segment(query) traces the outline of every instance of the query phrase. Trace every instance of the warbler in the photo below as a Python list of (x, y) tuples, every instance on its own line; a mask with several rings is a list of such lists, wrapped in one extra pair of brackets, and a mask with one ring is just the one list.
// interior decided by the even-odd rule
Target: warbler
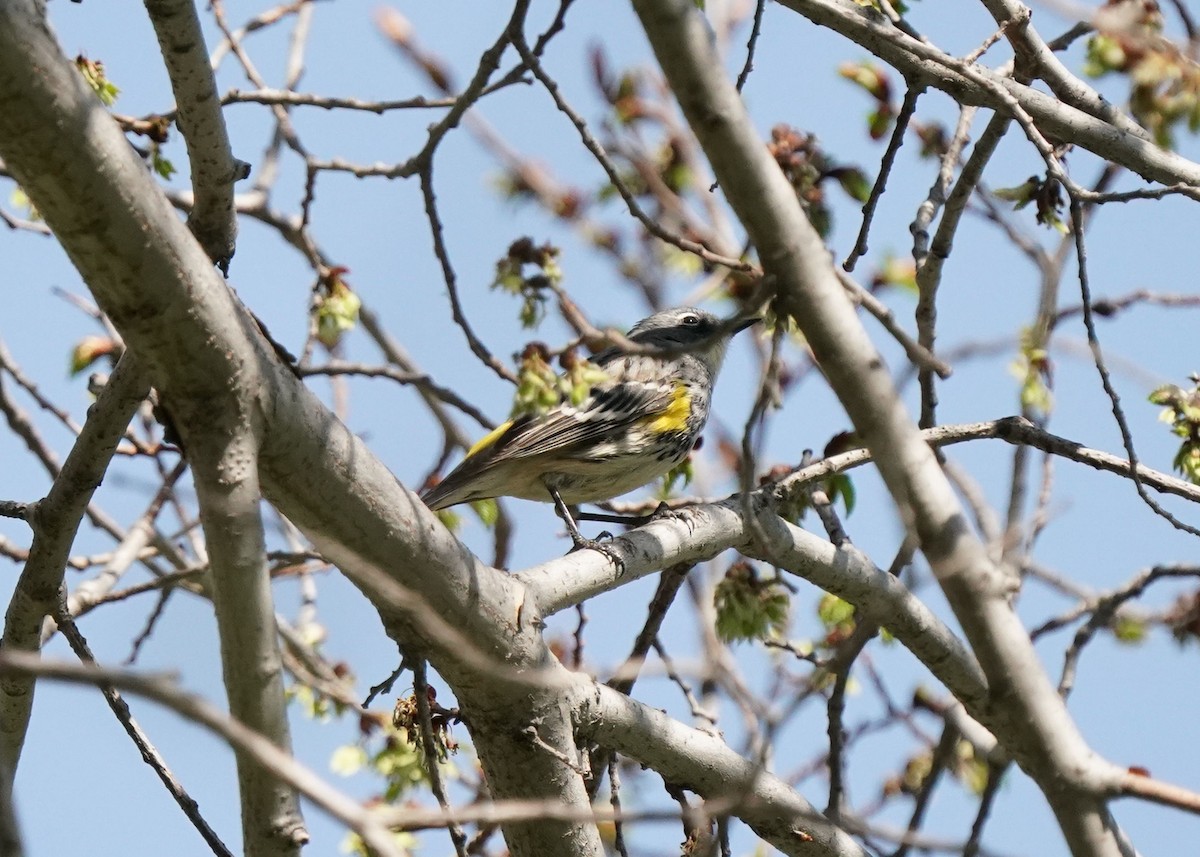
[(726, 324), (712, 314), (690, 306), (658, 312), (636, 323), (626, 336), (632, 343), (664, 351), (660, 354), (628, 353), (614, 346), (592, 358), (607, 377), (592, 387), (578, 405), (563, 402), (543, 413), (522, 415), (503, 423), (476, 443), (452, 472), (420, 497), (433, 510), (478, 500), (506, 496), (554, 503), (577, 547), (596, 545), (580, 534), (568, 506), (607, 500), (646, 485), (684, 461), (698, 439), (708, 417), (713, 387), (731, 337), (759, 319), (749, 318)]

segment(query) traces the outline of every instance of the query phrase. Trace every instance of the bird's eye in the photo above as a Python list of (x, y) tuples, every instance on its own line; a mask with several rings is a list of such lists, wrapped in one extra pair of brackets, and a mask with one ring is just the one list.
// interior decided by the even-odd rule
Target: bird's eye
[(693, 326), (699, 324), (700, 320), (698, 316), (694, 314), (689, 314), (682, 317), (681, 321), (684, 325)]

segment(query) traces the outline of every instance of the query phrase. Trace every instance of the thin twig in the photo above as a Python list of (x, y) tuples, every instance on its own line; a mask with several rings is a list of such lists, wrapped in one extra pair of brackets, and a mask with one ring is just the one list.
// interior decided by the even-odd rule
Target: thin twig
[[(145, 761), (155, 773), (214, 854), (220, 857), (232, 857), (232, 853), (200, 813), (198, 803), (191, 797), (168, 767), (165, 760), (133, 717), (128, 705), (118, 691), (111, 684), (101, 683), (99, 686), (109, 706)], [(82, 634), (68, 611), (64, 592), (60, 592), (59, 602), (55, 612), (55, 619), (62, 633), (81, 662), (87, 665), (95, 666), (97, 662)]]
[(428, 223), (430, 228), (435, 254), (442, 269), (444, 281), (450, 298), (453, 319), (463, 332), (471, 350), (480, 360), (501, 378), (515, 385), (519, 382), (514, 373), (491, 353), (474, 332), (465, 314), (458, 293), (457, 278), (444, 241), (444, 228), (439, 215), (433, 188), (432, 168), (427, 167), (420, 172), (420, 183)]
[[(1129, 461), (1113, 455), (1085, 447), (1081, 444), (1048, 432), (1019, 417), (1007, 417), (995, 421), (938, 427), (921, 431), (923, 438), (934, 447), (981, 439), (1000, 439), (1012, 444), (1028, 445), (1100, 470), (1131, 477), (1131, 471), (1136, 471), (1140, 484), (1196, 502), (1200, 502), (1200, 487), (1139, 464), (1131, 466)], [(804, 483), (865, 464), (870, 460), (870, 453), (863, 448), (830, 457), (786, 476), (769, 489), (785, 501)]]
[[(609, 761), (608, 768), (610, 787), (610, 803), (614, 812), (619, 816), (622, 809), (619, 796), (620, 790), (620, 781), (618, 771), (618, 760), (614, 753)], [(624, 838), (623, 821), (618, 817), (614, 822), (613, 847), (621, 857), (629, 857)]]
[(354, 375), (372, 378), (380, 377), (389, 379), (403, 385), (413, 385), (461, 411), (489, 430), (495, 427), (495, 423), (487, 417), (476, 407), (453, 390), (438, 384), (426, 373), (410, 372), (391, 365), (370, 365), (335, 359), (331, 359), (321, 365), (313, 366), (300, 366), (296, 368), (301, 377)]
[(724, 266), (734, 271), (749, 272), (753, 266), (742, 260), (714, 252), (702, 244), (671, 233), (643, 210), (599, 142), (594, 138), (583, 119), (563, 98), (557, 83), (544, 71), (538, 58), (534, 56), (522, 38), (516, 38), (513, 43), (532, 73), (542, 84), (551, 96), (559, 110), (564, 113), (575, 127), (582, 142), (600, 165), (632, 214), (650, 234), (687, 252), (693, 253), (711, 264)]
[(853, 271), (859, 258), (867, 253), (869, 232), (876, 208), (886, 188), (887, 181), (912, 117), (915, 113), (918, 99), (925, 89), (923, 84), (910, 83), (897, 116), (892, 135), (880, 163), (880, 170), (867, 201), (862, 208), (863, 218), (854, 247), (842, 264), (842, 269), (848, 273)]
[(1176, 528), (1194, 536), (1200, 536), (1200, 529), (1181, 521), (1150, 496), (1146, 490), (1134, 445), (1132, 433), (1122, 407), (1119, 395), (1112, 383), (1101, 348), (1095, 324), (1087, 262), (1087, 254), (1082, 225), (1084, 220), (1083, 202), (1072, 192), (1070, 206), (1072, 230), (1075, 237), (1078, 282), (1082, 299), (1083, 319), (1094, 362), (1104, 390), (1110, 401), (1113, 416), (1119, 430), (1130, 465), (1128, 473), (1133, 482), (1138, 495), (1149, 508)]
[(748, 38), (746, 58), (742, 69), (737, 78), (736, 89), (740, 93), (743, 89), (753, 68), (753, 61), (760, 33), (766, 0), (757, 0), (750, 34)]
[[(450, 807), (439, 770), (439, 757), (430, 708), (430, 687), (427, 681), (427, 665), (424, 659), (418, 658), (413, 661), (414, 695), (418, 714), (421, 742), (431, 789), (440, 807), (448, 811)], [(458, 857), (466, 857), (466, 837), (460, 825), (452, 822), (446, 826)]]

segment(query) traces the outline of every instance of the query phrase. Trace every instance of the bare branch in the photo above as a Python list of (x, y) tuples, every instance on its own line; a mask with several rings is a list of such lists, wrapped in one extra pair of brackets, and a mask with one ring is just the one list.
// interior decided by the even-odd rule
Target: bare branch
[[(1074, 441), (1054, 435), (1017, 416), (988, 422), (942, 426), (922, 431), (921, 436), (930, 444), (937, 447), (978, 439), (996, 438), (1017, 445), (1026, 445), (1107, 472), (1131, 476), (1131, 464), (1117, 456), (1088, 448)], [(866, 463), (872, 458), (869, 450), (859, 449), (824, 459), (785, 477), (774, 486), (779, 498), (786, 500), (804, 483)], [(1138, 464), (1136, 470), (1141, 481), (1158, 491), (1200, 502), (1200, 486)]]
[[(146, 374), (128, 351), (119, 362), (95, 404), (62, 469), (45, 498), (32, 506), (27, 517), (34, 534), (29, 556), (22, 570), (6, 612), (3, 638), (0, 645), (5, 651), (40, 651), (43, 618), (54, 613), (69, 554), (83, 516), (132, 417), (149, 392)], [(10, 675), (0, 683), (0, 772), (14, 777), (26, 734), (35, 690), (29, 675)]]
[(1151, 180), (1169, 185), (1185, 184), (1200, 194), (1200, 165), (1157, 146), (1140, 134), (1120, 133), (1107, 121), (1070, 106), (1051, 96), (978, 66), (972, 66), (968, 75), (958, 60), (884, 22), (851, 0), (780, 0), (787, 6), (815, 23), (834, 30), (857, 43), (902, 72), (908, 80), (922, 80), (963, 102), (1009, 113), (1012, 102), (1022, 107), (1041, 131), (1059, 140), (1072, 142)]
[(211, 259), (226, 273), (234, 252), (237, 232), (233, 187), (235, 182), (249, 174), (249, 165), (233, 156), (195, 4), (189, 0), (144, 0), (156, 33), (178, 106), (177, 119), (187, 145), (195, 204), (189, 217), (189, 226)]
[[(732, 751), (718, 738), (684, 726), (655, 709), (644, 706), (605, 686), (596, 683), (588, 707), (582, 712), (580, 727), (584, 734), (616, 751), (656, 768), (668, 782), (681, 784), (711, 800), (733, 805), (732, 812), (747, 822), (760, 837), (787, 855), (817, 853), (847, 857), (866, 854), (854, 840), (778, 779)], [(671, 751), (673, 747), (686, 748), (684, 754)]]
[(331, 787), (264, 736), (229, 716), (198, 696), (181, 691), (167, 678), (85, 664), (79, 665), (40, 659), (32, 654), (5, 650), (0, 656), (0, 676), (40, 677), (77, 684), (114, 687), (159, 703), (202, 727), (233, 746), (240, 754), (252, 760), (267, 773), (302, 793), (320, 808), (358, 833), (369, 846), (384, 857), (403, 857), (386, 826), (369, 810)]
[[(275, 613), (266, 564), (258, 476), (258, 435), (237, 404), (249, 400), (240, 396), (224, 404), (224, 414), (206, 402), (203, 421), (186, 411), (174, 411), (191, 461), (212, 574), (212, 594), (220, 639), (223, 674), (232, 716), (278, 745), (285, 753), (291, 750), (278, 637), (273, 619)], [(295, 791), (245, 754), (237, 755), (242, 816), (243, 838), (247, 853), (296, 854), (308, 838)]]
[[(230, 851), (200, 813), (198, 804), (188, 793), (168, 767), (165, 760), (132, 715), (128, 705), (117, 690), (110, 685), (100, 684), (100, 688), (109, 706), (147, 764), (151, 767), (209, 847), (217, 857), (233, 857)], [(68, 612), (65, 599), (60, 597), (53, 616), (73, 650), (82, 662), (87, 665), (96, 666), (96, 661), (85, 639)]]

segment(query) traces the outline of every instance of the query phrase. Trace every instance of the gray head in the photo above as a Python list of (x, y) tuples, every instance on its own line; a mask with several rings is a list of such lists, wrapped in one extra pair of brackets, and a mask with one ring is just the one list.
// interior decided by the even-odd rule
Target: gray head
[(731, 326), (711, 313), (694, 307), (679, 307), (658, 312), (638, 322), (628, 333), (629, 339), (636, 343), (671, 349), (679, 349), (693, 354), (702, 360), (715, 375), (722, 363), (729, 340), (734, 334), (754, 323), (758, 318), (743, 319)]

